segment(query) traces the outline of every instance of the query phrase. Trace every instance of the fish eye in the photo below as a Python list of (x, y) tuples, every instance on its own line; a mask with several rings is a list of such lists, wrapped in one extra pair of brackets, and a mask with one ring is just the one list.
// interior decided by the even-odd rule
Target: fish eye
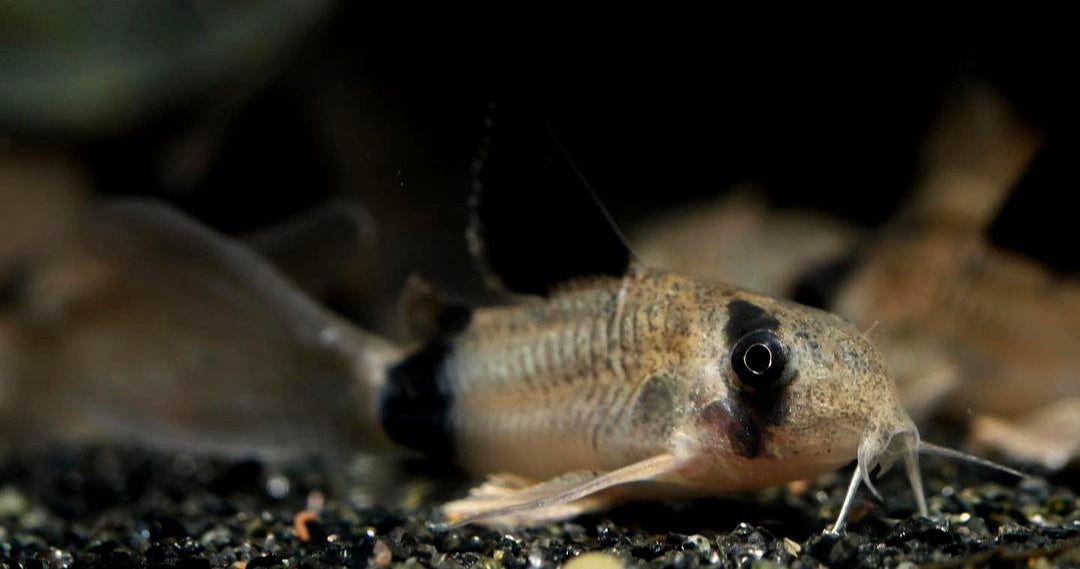
[(736, 374), (744, 385), (752, 389), (768, 389), (776, 384), (783, 376), (786, 365), (786, 351), (778, 336), (772, 330), (758, 330), (749, 333), (742, 337), (736, 344), (731, 353), (731, 364)]

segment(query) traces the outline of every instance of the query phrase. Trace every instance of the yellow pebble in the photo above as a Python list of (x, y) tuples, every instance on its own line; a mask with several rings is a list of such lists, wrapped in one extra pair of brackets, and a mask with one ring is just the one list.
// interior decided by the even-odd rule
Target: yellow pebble
[(569, 560), (563, 565), (563, 569), (624, 569), (623, 563), (615, 556), (607, 553), (595, 552), (588, 552)]

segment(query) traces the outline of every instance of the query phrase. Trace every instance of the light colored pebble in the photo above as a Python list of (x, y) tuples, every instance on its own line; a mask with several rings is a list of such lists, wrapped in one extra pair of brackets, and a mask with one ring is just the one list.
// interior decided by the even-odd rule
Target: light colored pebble
[(375, 542), (373, 549), (373, 562), (376, 567), (384, 568), (390, 566), (393, 557), (391, 549), (384, 540), (380, 539)]
[(608, 553), (596, 552), (587, 552), (567, 561), (563, 566), (563, 569), (624, 569), (624, 565), (620, 559)]

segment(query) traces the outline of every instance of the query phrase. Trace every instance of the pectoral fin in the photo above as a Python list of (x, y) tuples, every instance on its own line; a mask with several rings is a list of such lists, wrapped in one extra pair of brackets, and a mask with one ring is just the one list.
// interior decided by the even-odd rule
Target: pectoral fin
[(611, 499), (596, 494), (601, 491), (621, 484), (649, 480), (671, 471), (678, 462), (673, 455), (663, 454), (611, 471), (585, 471), (568, 473), (541, 483), (529, 485), (527, 480), (507, 475), (493, 477), (470, 493), (469, 497), (443, 505), (443, 512), (449, 522), (448, 527), (452, 528), (478, 522), (488, 525), (505, 526), (520, 526), (569, 517), (607, 505)]

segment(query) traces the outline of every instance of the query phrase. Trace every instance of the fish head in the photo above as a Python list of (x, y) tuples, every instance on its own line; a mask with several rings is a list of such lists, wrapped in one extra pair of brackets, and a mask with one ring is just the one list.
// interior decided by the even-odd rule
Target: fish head
[(887, 468), (900, 456), (914, 453), (919, 441), (917, 429), (901, 403), (884, 357), (861, 331), (838, 316), (798, 304), (738, 290), (721, 298), (722, 307), (709, 310), (703, 348), (695, 363), (698, 386), (692, 397), (692, 425), (685, 432), (687, 441), (704, 460), (715, 465), (738, 463), (754, 474), (756, 487), (813, 476), (839, 467), (855, 459), (866, 473), (876, 466)]

